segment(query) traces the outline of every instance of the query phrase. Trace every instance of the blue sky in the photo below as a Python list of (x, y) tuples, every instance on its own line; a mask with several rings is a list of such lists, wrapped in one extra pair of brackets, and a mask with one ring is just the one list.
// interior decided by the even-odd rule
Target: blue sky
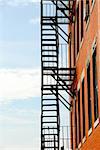
[(39, 3), (29, 0), (1, 0), (0, 3), (0, 83), (1, 81), (0, 90), (0, 150), (38, 150), (40, 141), (40, 30), (40, 26), (39, 17), (40, 13), (39, 8), (40, 8)]
[[(23, 67), (27, 67), (29, 68), (36, 67), (36, 65), (39, 65), (38, 61), (36, 61), (37, 56), (39, 61), (40, 60), (38, 56), (39, 52), (39, 46), (40, 44), (39, 39), (40, 41), (39, 35), (40, 37), (39, 28), (39, 13), (40, 15), (39, 8), (39, 3), (28, 3), (25, 7), (24, 3), (13, 6), (15, 5), (9, 5), (5, 4), (0, 6), (0, 28), (1, 26), (0, 35), (0, 49), (4, 49), (0, 51), (1, 52), (0, 59), (0, 67), (4, 67), (8, 68), (11, 67), (13, 68), (18, 67), (16, 68)], [(13, 1), (15, 0), (11, 0)]]
[[(40, 66), (40, 23), (40, 3), (35, 0), (0, 0), (0, 150), (40, 150), (40, 89), (41, 85)], [(66, 124), (65, 116), (68, 118), (68, 114), (66, 110), (62, 108), (62, 114), (63, 118), (62, 119)]]

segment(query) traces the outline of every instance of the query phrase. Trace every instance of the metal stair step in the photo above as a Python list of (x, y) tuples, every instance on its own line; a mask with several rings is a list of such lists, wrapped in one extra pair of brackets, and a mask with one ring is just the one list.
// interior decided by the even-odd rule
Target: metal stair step
[(57, 104), (43, 104), (43, 106), (57, 106)]
[(47, 98), (49, 99), (41, 99), (44, 101), (56, 101), (56, 99), (51, 99)]
[(46, 62), (50, 63), (48, 62), (52, 63), (56, 62), (57, 64), (57, 61), (49, 60), (51, 61), (47, 60), (43, 60), (42, 62)]
[(56, 58), (58, 56), (54, 55), (42, 55), (42, 57), (47, 57), (45, 58), (49, 57), (47, 58), (51, 57), (49, 58), (55, 57)]
[(47, 95), (51, 96), (49, 95), (54, 95), (54, 94), (47, 92), (49, 93), (43, 93), (43, 95), (49, 96)]
[(45, 87), (41, 89), (46, 90), (56, 90), (56, 87), (53, 88)]
[(42, 43), (42, 46), (56, 46), (56, 44), (52, 43), (44, 43), (46, 44)]
[(42, 49), (42, 52), (48, 52), (46, 51), (51, 52), (57, 52), (57, 50), (53, 49), (55, 50), (46, 49)]
[(57, 127), (54, 127), (50, 128), (52, 127), (47, 128), (49, 127), (43, 127), (42, 130), (48, 129), (53, 130), (55, 129), (56, 131)]
[(45, 146), (45, 148), (49, 149), (53, 148), (51, 149), (57, 149), (59, 147), (55, 146), (57, 147), (51, 146)]
[(53, 34), (51, 33), (52, 34), (48, 33), (50, 34), (42, 33), (42, 36), (56, 36), (56, 34)]
[[(45, 140), (45, 142), (54, 142), (54, 140)], [(58, 140), (55, 140), (55, 142), (58, 142)], [(40, 141), (43, 142), (44, 144), (44, 141)]]
[[(53, 125), (54, 123), (54, 125), (58, 123), (57, 122), (53, 122), (49, 121), (51, 122), (47, 121), (49, 122), (46, 121), (41, 123), (46, 124), (51, 125), (49, 124)], [(49, 135), (51, 134), (46, 134)], [(53, 135), (52, 133), (51, 135)]]
[(57, 136), (58, 134), (51, 133), (47, 134), (49, 133), (44, 133), (44, 137), (46, 135), (50, 135)]
[(41, 110), (44, 111), (52, 111), (50, 112), (54, 111), (54, 112), (58, 110), (52, 110), (46, 109), (48, 110)]
[(43, 67), (43, 70), (57, 70), (57, 67)]
[(42, 117), (49, 118), (49, 117), (51, 118), (54, 117), (53, 118), (58, 116), (42, 116)]
[[(53, 23), (47, 22), (43, 22), (43, 25), (50, 26), (51, 25), (55, 25), (55, 23), (51, 22)], [(46, 19), (45, 19), (42, 21), (46, 21)]]
[(43, 28), (42, 30), (51, 31), (49, 30), (56, 31), (52, 28)]
[(53, 16), (42, 16), (42, 20), (50, 20), (51, 18), (54, 19), (56, 18)]
[(56, 39), (41, 39), (44, 41), (56, 41)]

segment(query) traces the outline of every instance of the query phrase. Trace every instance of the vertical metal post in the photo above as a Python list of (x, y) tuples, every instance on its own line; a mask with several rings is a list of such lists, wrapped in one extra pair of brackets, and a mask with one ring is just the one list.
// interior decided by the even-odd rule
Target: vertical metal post
[(69, 140), (68, 129), (68, 125), (67, 128), (67, 140), (68, 138), (67, 142), (68, 150), (69, 150)]
[(63, 150), (64, 148), (64, 127), (62, 125), (62, 134), (63, 146)]
[(57, 57), (57, 83), (55, 84), (57, 84), (56, 88), (57, 88), (56, 94), (57, 102), (57, 119), (58, 125), (57, 123), (58, 133), (58, 150), (59, 150), (59, 140), (60, 136), (59, 138), (60, 127), (60, 123), (59, 110), (59, 106), (58, 93), (58, 83), (59, 85), (58, 81), (59, 83), (58, 78), (58, 72), (59, 74), (58, 70), (59, 66), (58, 67), (59, 63), (58, 65), (59, 61), (59, 41), (58, 37), (59, 39), (58, 34), (58, 17), (57, 19), (58, 15), (57, 5), (58, 7), (58, 1), (56, 1), (56, 43)]
[(56, 150), (56, 145), (55, 138), (55, 134), (54, 136), (54, 150)]
[[(42, 55), (42, 23), (43, 9), (43, 4), (42, 0), (41, 1), (41, 88), (43, 84), (43, 68)], [(43, 95), (43, 91), (41, 91), (41, 150), (42, 148), (42, 137), (43, 139), (42, 134), (42, 101)]]

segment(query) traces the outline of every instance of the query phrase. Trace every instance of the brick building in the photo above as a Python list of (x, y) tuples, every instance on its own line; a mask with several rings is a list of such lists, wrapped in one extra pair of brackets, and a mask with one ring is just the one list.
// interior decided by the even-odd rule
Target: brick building
[(77, 0), (76, 4), (75, 15), (75, 23), (72, 24), (69, 30), (72, 32), (71, 36), (70, 49), (71, 53), (70, 54), (71, 58), (70, 65), (72, 67), (76, 67), (76, 77), (73, 84), (76, 89), (76, 94), (77, 92), (75, 99), (71, 99), (72, 105), (73, 105), (71, 113), (71, 123), (72, 127), (71, 132), (71, 145), (73, 150), (77, 149), (86, 150), (99, 150), (100, 148), (100, 0)]

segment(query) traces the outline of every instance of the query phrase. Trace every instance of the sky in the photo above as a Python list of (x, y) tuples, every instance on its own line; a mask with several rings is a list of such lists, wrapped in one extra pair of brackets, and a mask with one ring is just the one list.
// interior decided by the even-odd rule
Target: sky
[[(40, 54), (40, 2), (37, 0), (0, 0), (0, 150), (39, 150), (40, 148), (40, 91), (41, 85)], [(63, 114), (69, 116), (63, 109)]]
[(39, 20), (40, 10), (39, 12), (40, 7), (39, 2), (32, 0), (0, 0), (0, 150), (38, 150), (40, 141), (40, 82), (40, 37), (40, 24)]

